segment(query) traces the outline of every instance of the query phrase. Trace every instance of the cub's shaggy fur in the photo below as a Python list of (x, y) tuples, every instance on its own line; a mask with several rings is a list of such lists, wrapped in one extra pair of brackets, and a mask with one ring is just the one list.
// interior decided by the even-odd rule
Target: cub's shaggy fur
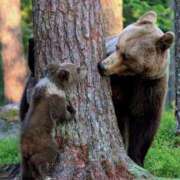
[(65, 89), (67, 89), (79, 75), (79, 69), (73, 64), (65, 63), (60, 65), (52, 64), (48, 65), (46, 72), (46, 76), (37, 83), (33, 90), (29, 108), (24, 120), (22, 121), (21, 140), (22, 162), (22, 179), (29, 179), (33, 178), (36, 179), (40, 178), (47, 176), (54, 164), (58, 155), (58, 149), (57, 145), (53, 140), (52, 135), (52, 131), (56, 126), (59, 123), (65, 122), (73, 118), (75, 111), (70, 102), (66, 98), (66, 94)]

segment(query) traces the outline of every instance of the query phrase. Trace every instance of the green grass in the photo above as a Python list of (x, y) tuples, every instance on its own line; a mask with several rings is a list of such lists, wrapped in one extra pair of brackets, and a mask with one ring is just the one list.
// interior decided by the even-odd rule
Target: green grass
[(7, 164), (14, 164), (19, 162), (20, 160), (19, 145), (19, 141), (15, 138), (11, 137), (13, 138), (8, 138), (1, 140), (0, 141), (0, 165)]
[(154, 175), (163, 177), (180, 178), (180, 138), (175, 136), (175, 130), (176, 122), (172, 111), (169, 110), (164, 113), (159, 130), (152, 146), (149, 151), (147, 157), (146, 155), (145, 168), (147, 169), (154, 174)]

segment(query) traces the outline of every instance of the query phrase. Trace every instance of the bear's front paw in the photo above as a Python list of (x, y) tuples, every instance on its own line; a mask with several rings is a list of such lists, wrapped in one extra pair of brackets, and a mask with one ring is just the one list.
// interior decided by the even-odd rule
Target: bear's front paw
[(70, 103), (68, 106), (67, 104), (67, 111), (73, 115), (75, 115), (76, 111), (74, 108)]

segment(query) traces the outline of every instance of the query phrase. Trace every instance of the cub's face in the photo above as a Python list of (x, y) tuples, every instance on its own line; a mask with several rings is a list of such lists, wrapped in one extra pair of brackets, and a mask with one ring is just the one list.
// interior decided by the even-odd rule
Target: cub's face
[(64, 63), (59, 65), (57, 64), (50, 64), (47, 66), (47, 70), (46, 70), (48, 78), (54, 82), (58, 87), (58, 85), (63, 86), (69, 85), (75, 82), (79, 79), (80, 73), (80, 68), (78, 68), (75, 64), (69, 63)]
[(151, 11), (139, 18), (137, 22), (128, 26), (121, 32), (119, 36), (119, 40), (116, 47), (116, 52), (115, 52), (104, 60), (99, 63), (98, 66), (99, 72), (103, 75), (107, 75), (105, 76), (116, 74), (120, 76), (135, 75), (139, 75), (149, 78), (147, 77), (153, 78), (157, 78), (161, 76), (165, 73), (167, 65), (167, 50), (173, 42), (174, 38), (174, 34), (171, 32), (164, 33), (155, 25), (156, 19), (156, 13)]

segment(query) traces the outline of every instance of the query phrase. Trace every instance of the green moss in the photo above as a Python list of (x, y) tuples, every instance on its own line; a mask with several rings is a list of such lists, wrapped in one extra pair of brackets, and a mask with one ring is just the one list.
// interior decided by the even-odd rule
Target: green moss
[(173, 111), (169, 110), (164, 113), (159, 130), (152, 146), (150, 149), (146, 158), (145, 164), (145, 168), (147, 169), (155, 175), (158, 176), (163, 177), (180, 178), (180, 149), (177, 144), (178, 141), (179, 143), (179, 138), (175, 136), (175, 130), (176, 122), (175, 120)]
[(15, 138), (5, 138), (7, 139), (0, 140), (0, 162), (1, 166), (3, 164), (14, 164), (19, 162), (20, 160), (19, 142), (19, 140)]

